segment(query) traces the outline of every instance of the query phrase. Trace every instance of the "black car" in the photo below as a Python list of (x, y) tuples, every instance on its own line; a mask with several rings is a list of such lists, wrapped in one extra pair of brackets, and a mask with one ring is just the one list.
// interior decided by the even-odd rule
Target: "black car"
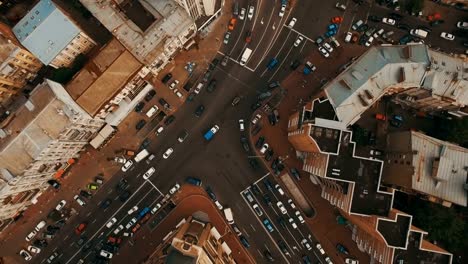
[(214, 70), (215, 68), (219, 63), (219, 59), (215, 58), (216, 59), (213, 59), (209, 66), (209, 68), (210, 70)]
[(399, 23), (395, 26), (397, 26), (397, 28), (409, 31), (410, 29), (411, 31), (411, 27), (408, 25), (403, 23)]
[(263, 182), (265, 186), (269, 191), (273, 191), (273, 185), (269, 179), (264, 179)]
[(310, 257), (307, 255), (302, 255), (302, 259), (304, 264), (310, 264), (312, 263)]
[(375, 133), (371, 132), (369, 132), (368, 137), (368, 141), (369, 145), (375, 145), (376, 143), (376, 137)]
[(205, 109), (204, 105), (200, 105), (196, 108), (195, 112), (195, 116), (200, 117), (203, 113)]
[(53, 188), (58, 189), (59, 189), (61, 185), (58, 181), (54, 180), (48, 180), (47, 183), (51, 185)]
[(296, 59), (297, 60), (295, 60), (291, 63), (290, 67), (292, 70), (296, 70), (301, 64), (301, 61)]
[(442, 20), (434, 20), (436, 21), (431, 21), (430, 24), (430, 26), (434, 27), (444, 23), (446, 21)]
[(395, 20), (399, 20), (403, 19), (403, 16), (399, 14), (395, 13), (391, 13), (390, 15), (389, 13), (389, 17)]
[(128, 191), (126, 191), (119, 195), (119, 199), (121, 202), (125, 202), (129, 198), (131, 193), (129, 192), (131, 191), (126, 190)]
[(272, 204), (271, 197), (267, 194), (265, 193), (263, 196), (263, 201), (266, 203), (264, 204), (270, 205)]
[(153, 90), (151, 90), (147, 93), (145, 97), (145, 101), (147, 101), (147, 102), (151, 100), (156, 94), (156, 91), (152, 89)]
[(208, 188), (207, 186), (206, 191), (211, 199), (214, 201), (218, 200), (217, 199), (215, 194), (209, 186)]
[(271, 262), (275, 262), (273, 261), (275, 260), (269, 250), (265, 250), (263, 253), (266, 259)]
[(296, 180), (300, 180), (301, 178), (299, 171), (295, 168), (291, 168), (290, 171), (292, 175), (292, 176), (296, 178)]
[(368, 20), (375, 22), (381, 22), (382, 20), (383, 19), (379, 17), (374, 15), (369, 15), (368, 18)]
[(254, 195), (259, 195), (261, 194), (259, 189), (257, 185), (253, 184), (251, 186), (251, 190), (253, 191)]
[(84, 198), (88, 198), (88, 199), (92, 197), (92, 194), (88, 191), (84, 190), (80, 190), (80, 195), (84, 197)]
[(216, 88), (216, 83), (217, 83), (215, 79), (212, 79), (209, 83), (207, 87), (207, 91), (209, 92), (213, 92)]
[(165, 99), (161, 98), (157, 101), (165, 108), (170, 109), (171, 107), (170, 105)]
[(167, 126), (171, 124), (175, 119), (175, 116), (173, 115), (168, 116), (165, 120), (164, 123), (166, 126)]
[(125, 190), (128, 186), (128, 181), (125, 179), (120, 180), (119, 182), (116, 186), (117, 191), (121, 191)]
[(360, 37), (359, 42), (360, 45), (365, 45), (365, 44), (368, 40), (369, 37), (364, 34)]
[(268, 117), (268, 118), (270, 125), (274, 126), (275, 124), (276, 126), (277, 121), (278, 121), (275, 114), (273, 112), (269, 114)]
[(55, 223), (57, 226), (58, 227), (62, 227), (66, 224), (66, 220), (64, 219), (62, 219), (60, 220)]
[(255, 103), (251, 105), (251, 109), (254, 110), (256, 110), (261, 107), (262, 103), (261, 105), (261, 102), (258, 101), (256, 102)]
[(145, 103), (143, 102), (139, 102), (135, 107), (135, 112), (140, 113), (143, 109), (145, 105)]
[(260, 148), (263, 144), (265, 142), (265, 138), (264, 136), (260, 136), (256, 142), (255, 145), (257, 148)]
[(250, 245), (248, 241), (245, 237), (241, 235), (240, 237), (239, 235), (239, 238), (241, 242), (245, 248), (249, 248), (250, 246)]
[(206, 82), (211, 78), (212, 72), (213, 71), (210, 70), (206, 71), (203, 78), (203, 82)]
[(192, 101), (193, 101), (196, 95), (196, 94), (192, 92), (192, 93), (189, 94), (187, 98), (187, 101), (191, 102)]
[(139, 120), (135, 127), (137, 129), (135, 130), (139, 130), (141, 129), (146, 125), (146, 121), (144, 119), (140, 119), (142, 120)]
[(85, 252), (87, 252), (91, 247), (92, 249), (93, 245), (91, 242), (91, 241), (89, 242), (84, 244), (83, 248), (82, 246), (82, 251)]
[(140, 146), (140, 150), (144, 149), (148, 147), (150, 145), (151, 141), (149, 138), (145, 138), (141, 145)]
[(269, 148), (265, 154), (265, 159), (266, 161), (270, 161), (272, 158), (274, 154), (274, 150), (271, 148)]
[(42, 239), (40, 240), (35, 240), (33, 243), (33, 245), (41, 248), (44, 248), (48, 246), (48, 242), (46, 240)]
[(101, 209), (105, 209), (109, 207), (111, 205), (112, 201), (112, 199), (108, 198), (109, 199), (105, 199), (99, 206)]
[(243, 134), (240, 139), (242, 145), (245, 151), (248, 152), (250, 151), (250, 148), (247, 137), (246, 138)]
[(277, 244), (278, 244), (279, 247), (284, 254), (289, 255), (290, 253), (289, 254), (288, 249), (286, 244), (283, 240), (279, 240)]
[(165, 84), (172, 78), (172, 74), (170, 73), (166, 74), (162, 79), (161, 82)]
[(285, 219), (281, 216), (280, 215), (277, 219), (277, 221), (280, 225), (281, 226), (286, 229), (287, 227), (287, 225)]
[(60, 227), (52, 225), (48, 225), (46, 229), (48, 231), (56, 231), (60, 230)]
[(400, 37), (399, 43), (400, 45), (404, 45), (411, 41), (413, 40), (411, 39), (413, 39), (411, 35), (407, 34), (408, 35), (404, 35), (401, 39)]
[(366, 24), (361, 25), (356, 31), (359, 32), (364, 32), (370, 27)]
[(85, 236), (81, 236), (79, 240), (77, 242), (77, 246), (80, 247), (87, 241), (87, 237)]
[(253, 169), (257, 169), (259, 166), (258, 162), (256, 158), (249, 158), (249, 164)]

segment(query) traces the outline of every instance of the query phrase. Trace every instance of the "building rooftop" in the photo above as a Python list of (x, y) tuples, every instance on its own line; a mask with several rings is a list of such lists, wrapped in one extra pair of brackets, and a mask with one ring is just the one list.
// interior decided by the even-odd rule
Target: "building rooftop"
[(14, 26), (13, 31), (20, 43), (32, 53), (42, 62), (47, 65), (68, 45), (75, 36), (79, 34), (80, 30), (68, 17), (49, 0), (41, 0)]
[(17, 49), (18, 49), (18, 46), (11, 42), (7, 37), (0, 33), (0, 71), (2, 70), (5, 65), (3, 65), (7, 59), (8, 58), (12, 55), (10, 54)]
[(388, 245), (394, 247), (402, 248), (406, 248), (407, 244), (407, 240), (409, 233), (410, 228), (412, 219), (410, 215), (397, 214), (394, 221), (389, 219), (385, 219), (379, 218), (377, 224), (377, 230), (383, 237)]
[(197, 262), (196, 257), (188, 256), (183, 254), (176, 249), (175, 249), (171, 247), (169, 250), (169, 252), (165, 260), (165, 263), (168, 264), (196, 264)]
[(394, 256), (394, 263), (399, 263), (398, 261), (402, 260), (404, 264), (405, 263), (424, 263), (443, 264), (447, 264), (452, 262), (452, 255), (446, 251), (432, 244), (427, 241), (423, 240), (423, 233), (419, 232), (410, 232), (409, 234), (407, 248), (403, 249), (396, 249)]
[(113, 39), (101, 50), (99, 54), (86, 64), (84, 68), (67, 84), (66, 89), (68, 92), (84, 110), (92, 116), (98, 113), (100, 109), (120, 91), (128, 81), (143, 65), (115, 39)]
[(359, 119), (362, 114), (391, 88), (407, 88), (420, 87), (432, 91), (433, 96), (456, 102), (461, 105), (468, 105), (468, 65), (460, 59), (454, 58), (446, 54), (430, 50), (424, 45), (388, 46), (374, 46), (324, 87), (324, 91), (334, 107), (338, 118), (344, 127), (350, 126)]

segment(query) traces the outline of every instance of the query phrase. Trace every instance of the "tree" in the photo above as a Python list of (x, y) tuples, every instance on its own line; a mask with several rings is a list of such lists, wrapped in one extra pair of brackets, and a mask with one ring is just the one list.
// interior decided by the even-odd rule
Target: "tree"
[(410, 0), (407, 5), (407, 9), (410, 13), (414, 13), (416, 14), (423, 10), (424, 6), (424, 0)]

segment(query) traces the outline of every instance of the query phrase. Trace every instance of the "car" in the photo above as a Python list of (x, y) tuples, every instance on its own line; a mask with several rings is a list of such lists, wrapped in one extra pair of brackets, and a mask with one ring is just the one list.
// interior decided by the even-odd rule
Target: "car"
[(295, 213), (295, 214), (298, 219), (300, 223), (305, 223), (305, 221), (300, 212), (296, 210)]
[(347, 43), (349, 43), (351, 41), (352, 37), (352, 33), (351, 32), (347, 32), (345, 36), (344, 42), (345, 41)]
[(108, 222), (106, 223), (106, 227), (109, 228), (111, 228), (117, 221), (117, 220), (115, 217), (113, 218)]
[(177, 182), (169, 191), (170, 194), (172, 195), (176, 193), (180, 188), (180, 186)]
[(218, 200), (217, 199), (217, 198), (214, 192), (211, 188), (211, 186), (210, 188), (209, 186), (205, 189), (209, 197), (214, 201)]
[(255, 144), (255, 147), (258, 148), (262, 147), (262, 145), (263, 145), (265, 141), (265, 137), (264, 136), (260, 136), (257, 140)]
[(282, 240), (279, 240), (277, 243), (277, 244), (282, 252), (283, 252), (283, 254), (287, 255), (291, 255), (290, 254), (287, 247), (286, 243)]
[(90, 190), (94, 191), (98, 189), (99, 187), (100, 186), (94, 183), (91, 183), (87, 185), (87, 189)]
[(430, 26), (434, 27), (442, 24), (446, 21), (443, 20), (435, 20), (437, 21), (432, 21), (430, 22)]
[(456, 23), (458, 24), (456, 24), (458, 28), (463, 29), (468, 29), (468, 22), (460, 21), (458, 22)]
[(276, 183), (275, 188), (278, 192), (279, 194), (283, 196), (284, 194), (284, 192), (278, 183), (277, 185)]
[(28, 251), (32, 253), (37, 254), (41, 252), (41, 249), (40, 248), (35, 246), (29, 245), (27, 249)]
[(453, 41), (455, 38), (455, 36), (451, 34), (446, 32), (442, 32), (440, 35), (440, 37), (445, 39), (448, 40)]
[(382, 20), (382, 24), (383, 23), (390, 25), (395, 25), (396, 23), (397, 22), (393, 19), (384, 17)]
[(139, 102), (135, 107), (135, 109), (134, 107), (135, 112), (140, 113), (143, 109), (145, 105), (145, 103), (143, 102)]
[(133, 164), (133, 161), (132, 160), (128, 160), (121, 168), (122, 171), (124, 172), (128, 171)]
[(53, 187), (55, 189), (59, 189), (61, 185), (58, 181), (51, 179), (53, 180), (48, 180), (47, 183)]
[(265, 251), (264, 249), (263, 256), (270, 262), (274, 262), (275, 260), (272, 255), (268, 249), (266, 249)]
[(31, 254), (26, 250), (22, 249), (19, 253), (19, 255), (25, 259), (26, 261), (30, 261), (32, 258)]
[(87, 203), (83, 200), (81, 198), (79, 195), (75, 195), (74, 198), (75, 201), (81, 206), (85, 206), (86, 204)]
[(327, 48), (327, 51), (331, 53), (333, 50), (333, 49), (329, 43), (324, 43), (323, 46), (326, 50)]
[(241, 8), (240, 15), (239, 13), (239, 18), (240, 20), (244, 20), (245, 18), (246, 13), (246, 9), (245, 8)]
[(37, 231), (34, 230), (32, 231), (27, 235), (25, 239), (27, 240), (25, 241), (29, 241), (28, 242), (37, 235)]
[(358, 26), (357, 32), (364, 32), (368, 30), (369, 26), (366, 24), (361, 25), (359, 28)]
[(223, 43), (227, 45), (228, 44), (230, 39), (231, 33), (229, 30), (228, 32), (226, 32), (224, 36)]
[(239, 238), (242, 244), (245, 248), (249, 248), (250, 246), (250, 245), (247, 239), (242, 235), (240, 235)]
[(289, 29), (290, 28), (293, 28), (295, 24), (297, 21), (297, 19), (293, 17), (288, 24)]
[(294, 43), (294, 47), (298, 47), (304, 39), (302, 36), (298, 36)]
[(253, 207), (253, 208), (255, 212), (258, 216), (262, 216), (263, 214), (263, 213), (258, 204), (254, 204)]
[(57, 205), (55, 209), (58, 211), (59, 211), (66, 205), (66, 201), (65, 200), (61, 200)]
[(243, 192), (243, 196), (245, 197), (247, 201), (251, 203), (255, 201), (253, 195), (252, 197), (252, 193), (249, 191), (247, 190)]
[(354, 259), (350, 258), (345, 258), (345, 264), (358, 264), (358, 261)]
[(174, 151), (173, 148), (168, 148), (163, 155), (163, 157), (164, 159), (168, 159), (173, 152)]
[(175, 116), (174, 115), (170, 115), (165, 119), (164, 123), (167, 127), (169, 125), (175, 120)]
[(281, 212), (283, 214), (287, 214), (287, 210), (286, 209), (281, 201), (278, 201), (276, 205), (277, 205), (277, 206)]
[(234, 223), (235, 224), (231, 224), (231, 226), (235, 232), (237, 236), (241, 236), (242, 234), (242, 233), (238, 226)]
[(237, 19), (235, 18), (231, 18), (230, 23), (229, 21), (228, 29), (232, 31), (232, 29), (233, 31), (237, 22)]
[(244, 119), (239, 119), (238, 123), (239, 121), (239, 129), (241, 132), (245, 130), (245, 124)]
[(79, 235), (86, 229), (87, 225), (87, 223), (85, 222), (81, 223), (75, 228), (75, 234)]
[(184, 142), (184, 141), (188, 136), (189, 134), (188, 133), (185, 129), (181, 131), (178, 136), (178, 142), (180, 143)]
[(105, 257), (103, 258), (111, 259), (113, 256), (113, 254), (105, 250), (101, 250), (100, 252), (100, 256)]
[(291, 168), (290, 171), (293, 177), (297, 179), (295, 180), (300, 180), (301, 178), (299, 171), (295, 168)]
[(178, 89), (174, 89), (174, 91), (173, 91), (175, 95), (179, 98), (182, 98), (183, 96), (183, 95)]
[(389, 17), (395, 20), (399, 20), (403, 19), (403, 16), (397, 13), (391, 13), (390, 12)]
[(156, 91), (152, 89), (152, 90), (149, 91), (145, 96), (145, 101), (149, 102), (156, 94)]
[(377, 156), (381, 156), (382, 155), (382, 151), (376, 150), (370, 150), (370, 155)]
[(101, 202), (99, 206), (101, 209), (105, 209), (109, 207), (112, 203), (112, 199), (108, 198), (106, 199), (102, 202)]
[(383, 19), (379, 17), (374, 15), (369, 15), (368, 18), (368, 20), (375, 22), (381, 22), (382, 20)]
[(203, 113), (205, 109), (204, 105), (200, 104), (202, 105), (200, 105), (196, 108), (195, 113), (194, 113), (196, 117), (200, 117)]
[(145, 180), (149, 179), (154, 173), (155, 172), (155, 168), (153, 167), (150, 168), (144, 173), (143, 178)]
[(253, 20), (252, 19), (254, 15), (254, 12), (255, 8), (252, 4), (252, 6), (249, 6), (249, 8), (247, 16), (249, 20)]
[(260, 121), (262, 117), (261, 114), (256, 114), (252, 120), (251, 123), (255, 125), (256, 124)]
[(358, 20), (357, 22), (352, 25), (352, 29), (355, 30), (356, 30), (365, 23), (361, 20)]
[(172, 91), (179, 83), (179, 81), (178, 80), (174, 80), (169, 86), (169, 87)]
[(227, 66), (229, 60), (229, 56), (225, 55), (227, 56), (224, 56), (221, 62), (221, 65), (225, 67), (226, 66)]
[(400, 23), (399, 23), (395, 26), (397, 26), (397, 28), (409, 31), (411, 28), (408, 24)]
[(278, 64), (279, 62), (276, 58), (272, 58), (267, 65), (267, 69), (269, 70), (273, 70)]
[(297, 229), (297, 224), (295, 223), (293, 218), (289, 218), (289, 220), (288, 220), (291, 225), (293, 228), (293, 229)]
[(136, 206), (132, 207), (128, 212), (127, 211), (128, 215), (130, 215), (138, 210), (138, 206)]
[(251, 30), (247, 30), (246, 33), (245, 41), (246, 43), (250, 43), (252, 39), (252, 32)]
[(295, 70), (301, 65), (301, 61), (297, 59), (293, 61), (290, 66), (292, 70)]
[(322, 256), (323, 254), (324, 256), (325, 252), (321, 244), (319, 242), (318, 244), (317, 242), (316, 247)]
[(133, 217), (135, 218), (133, 218), (129, 221), (125, 227), (126, 230), (127, 228), (127, 230), (131, 228), (132, 226), (136, 224), (137, 220), (137, 218)]
[(158, 203), (151, 209), (150, 213), (153, 214), (154, 214), (162, 207), (160, 203)]
[(274, 229), (270, 221), (268, 220), (270, 219), (265, 219), (264, 218), (263, 223), (265, 227), (269, 232), (273, 232), (274, 230)]
[(288, 202), (292, 209), (295, 209), (296, 207), (296, 205), (294, 204), (292, 199), (288, 199)]
[(286, 9), (286, 5), (284, 4), (282, 4), (280, 8), (279, 15), (279, 17), (283, 17), (285, 13)]
[(376, 31), (373, 35), (374, 38), (378, 38), (378, 37), (383, 35), (384, 31), (384, 29), (380, 29)]
[(267, 143), (264, 143), (262, 146), (261, 150), (260, 148), (260, 153), (262, 154), (266, 154), (264, 153), (268, 150), (269, 146)]
[(349, 252), (347, 248), (343, 245), (339, 243), (336, 246), (336, 248), (339, 252), (344, 254), (347, 255), (349, 254)]
[(242, 146), (247, 153), (250, 151), (250, 146), (248, 140), (246, 136), (242, 135), (240, 139)]
[(161, 82), (165, 84), (172, 78), (172, 74), (170, 73), (166, 74), (162, 79)]
[(308, 251), (312, 250), (312, 248), (307, 239), (305, 238), (303, 238), (301, 242), (301, 244), (303, 244)]
[(140, 130), (146, 125), (146, 121), (144, 119), (140, 119), (142, 120), (139, 120), (135, 126), (136, 130)]
[(374, 39), (374, 37), (372, 36), (370, 37), (369, 37), (365, 43), (365, 46), (368, 47), (371, 45)]
[(59, 253), (56, 251), (52, 253), (47, 259), (47, 263), (53, 263), (54, 259), (56, 259), (58, 257)]
[(325, 48), (321, 47), (318, 48), (318, 49), (322, 55), (326, 58), (328, 58), (330, 55)]
[(115, 236), (116, 235), (124, 229), (124, 226), (123, 225), (119, 225), (113, 232)]

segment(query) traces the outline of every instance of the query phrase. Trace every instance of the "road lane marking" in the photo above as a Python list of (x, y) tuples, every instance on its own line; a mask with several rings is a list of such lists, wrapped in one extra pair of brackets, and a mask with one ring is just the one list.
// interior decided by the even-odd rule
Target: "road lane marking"
[(263, 259), (264, 257), (260, 250), (257, 248), (257, 250), (259, 254)]
[(68, 235), (64, 237), (64, 241), (65, 240), (70, 236)]
[[(259, 41), (253, 50), (252, 54), (253, 53), (254, 54), (255, 52), (259, 47), (262, 42), (263, 39), (265, 35), (268, 30), (268, 25), (270, 25), (271, 20), (274, 13), (274, 7), (273, 9), (268, 20), (267, 26), (265, 26), (265, 29), (262, 34)], [(263, 55), (258, 63), (254, 68), (254, 70), (255, 72), (258, 66), (263, 60), (266, 55), (267, 54), (263, 54)], [(269, 45), (271, 45), (272, 41), (270, 41)], [(274, 39), (274, 36), (273, 37)]]
[(243, 228), (242, 230), (244, 235), (245, 234), (247, 237), (250, 237), (249, 233)]
[(91, 223), (95, 223), (97, 221), (96, 217)]
[(270, 175), (270, 172), (267, 173), (259, 179), (252, 184), (256, 184), (254, 185), (258, 184), (258, 182), (259, 182), (269, 175)]
[(153, 188), (162, 196), (164, 196), (162, 192), (154, 185), (156, 184), (153, 184), (149, 179), (145, 180), (151, 185), (152, 185)]
[(292, 50), (296, 47), (292, 46), (291, 46), (285, 57), (278, 66), (276, 70), (277, 71), (274, 71), (273, 75), (269, 78), (267, 82), (269, 83), (274, 78), (277, 73), (281, 68), (284, 63), (287, 59)]
[(252, 224), (250, 224), (251, 227), (255, 232), (256, 230)]

